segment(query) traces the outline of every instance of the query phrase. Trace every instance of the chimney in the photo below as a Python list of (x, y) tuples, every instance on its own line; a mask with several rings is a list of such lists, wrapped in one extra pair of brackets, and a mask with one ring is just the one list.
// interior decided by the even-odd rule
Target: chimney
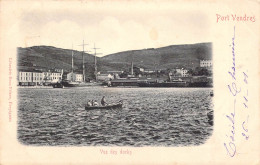
[(133, 75), (133, 62), (131, 62), (131, 75)]

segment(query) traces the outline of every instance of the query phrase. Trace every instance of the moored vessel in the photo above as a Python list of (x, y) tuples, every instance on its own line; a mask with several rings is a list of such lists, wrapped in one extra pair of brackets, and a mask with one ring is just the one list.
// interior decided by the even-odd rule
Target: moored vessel
[(59, 83), (52, 84), (53, 88), (64, 88), (64, 85), (63, 84), (58, 82)]
[(179, 80), (174, 80), (170, 82), (142, 82), (138, 83), (139, 87), (188, 87), (189, 85), (190, 84), (185, 81)]
[(66, 87), (78, 87), (80, 83), (75, 81), (74, 81), (65, 80), (61, 82), (62, 85)]
[(72, 59), (71, 64), (71, 76), (72, 74), (71, 79), (69, 80), (62, 80), (61, 83), (63, 86), (68, 87), (78, 87), (80, 83), (76, 81), (75, 82), (75, 77), (73, 75), (74, 74), (73, 71), (73, 64), (74, 66), (73, 57), (74, 53), (73, 52), (73, 45), (72, 48), (72, 56), (71, 61)]

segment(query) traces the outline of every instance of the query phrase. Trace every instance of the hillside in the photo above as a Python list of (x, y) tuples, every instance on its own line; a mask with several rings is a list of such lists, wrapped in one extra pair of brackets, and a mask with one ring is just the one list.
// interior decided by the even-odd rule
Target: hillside
[(162, 69), (177, 67), (181, 67), (194, 68), (199, 66), (199, 61), (202, 59), (212, 59), (212, 43), (198, 43), (200, 44), (179, 45), (175, 45), (154, 49), (133, 50), (129, 51), (121, 52), (105, 56), (101, 60), (106, 62), (115, 64), (120, 63), (131, 63), (132, 60), (135, 65), (144, 67), (152, 69), (154, 67)]
[[(53, 67), (62, 68), (66, 70), (72, 69), (71, 68), (71, 57), (72, 51), (67, 49), (62, 49), (49, 46), (33, 46), (35, 47), (23, 48), (18, 48), (18, 66), (24, 66), (26, 67), (35, 66), (43, 68), (55, 68)], [(79, 68), (82, 64), (82, 52), (76, 51), (74, 51), (74, 61), (75, 69)], [(95, 59), (92, 55), (85, 53), (84, 55), (86, 59), (88, 59), (92, 61)]]
[[(139, 66), (148, 69), (154, 69), (155, 67), (158, 69), (164, 69), (177, 67), (181, 67), (194, 68), (198, 66), (201, 59), (212, 59), (212, 43), (198, 43), (200, 44), (179, 45), (175, 45), (154, 49), (150, 49), (136, 50), (126, 51), (108, 55), (103, 57), (97, 57), (97, 61), (98, 71), (119, 70), (125, 70), (129, 68), (132, 61), (133, 61), (135, 66)], [(42, 68), (46, 69), (57, 68), (62, 68), (66, 72), (71, 71), (71, 55), (72, 51), (68, 49), (64, 49), (47, 46), (32, 46), (34, 47), (22, 48), (17, 48), (18, 64), (18, 69)], [(86, 75), (93, 75), (94, 69), (94, 56), (90, 54), (84, 53), (85, 61)], [(75, 71), (82, 72), (82, 52), (78, 51), (74, 51), (74, 67)]]

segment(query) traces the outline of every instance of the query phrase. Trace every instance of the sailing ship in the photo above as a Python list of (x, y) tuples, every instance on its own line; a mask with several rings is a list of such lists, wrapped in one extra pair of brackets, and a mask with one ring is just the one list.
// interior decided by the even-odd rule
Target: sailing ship
[(70, 76), (71, 74), (71, 76), (70, 80), (67, 79), (62, 81), (61, 84), (66, 87), (75, 87), (79, 86), (80, 83), (76, 81), (75, 80), (75, 75), (74, 77), (75, 73), (73, 71), (74, 62), (73, 59), (74, 54), (73, 49), (73, 45), (72, 47), (72, 70)]
[(83, 64), (83, 82), (80, 82), (79, 85), (80, 87), (91, 86), (98, 86), (102, 85), (102, 83), (98, 83), (97, 80), (97, 61), (96, 57), (97, 53), (96, 54), (96, 49), (100, 49), (98, 48), (96, 48), (94, 43), (94, 48), (93, 48), (95, 52), (94, 53), (94, 69), (95, 69), (94, 73), (95, 77), (95, 81), (93, 82), (86, 82), (85, 77), (85, 72), (84, 57), (84, 45), (87, 45), (85, 44), (84, 44), (84, 40), (83, 40), (83, 44), (79, 46), (83, 46), (82, 58)]
[[(73, 48), (72, 51), (72, 65), (71, 78), (68, 80), (64, 80), (62, 81), (62, 85), (64, 85), (66, 87), (77, 87), (94, 86), (101, 85), (101, 83), (93, 82), (86, 82), (85, 73), (84, 55), (85, 51), (84, 50), (84, 46), (88, 44), (84, 44), (84, 40), (83, 39), (83, 44), (78, 46), (83, 46), (82, 57), (82, 82), (77, 81), (75, 80), (76, 78), (75, 73), (73, 71)], [(95, 47), (95, 44), (94, 46), (95, 53), (94, 55), (95, 59), (94, 63), (95, 61), (95, 78), (97, 82), (97, 68), (96, 49), (99, 49)]]

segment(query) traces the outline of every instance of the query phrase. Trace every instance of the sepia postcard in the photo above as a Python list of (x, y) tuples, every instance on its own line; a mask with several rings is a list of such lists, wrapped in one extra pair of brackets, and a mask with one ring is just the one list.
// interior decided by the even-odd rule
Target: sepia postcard
[(0, 165), (77, 164), (215, 164), (247, 164), (260, 165), (259, 63), (260, 25), (259, 0), (241, 1), (168, 1), (146, 0), (140, 1), (50, 0), (46, 1), (36, 0), (12, 1), (2, 0), (0, 4), (0, 30), (1, 34), (0, 45), (2, 63), (0, 67), (1, 78), (0, 117)]

